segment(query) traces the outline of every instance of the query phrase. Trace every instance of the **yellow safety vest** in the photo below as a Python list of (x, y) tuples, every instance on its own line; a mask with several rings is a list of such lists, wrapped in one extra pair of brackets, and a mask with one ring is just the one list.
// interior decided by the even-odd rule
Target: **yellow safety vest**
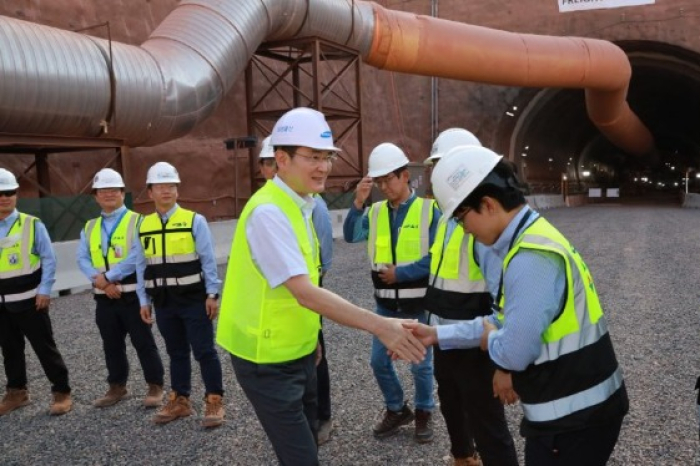
[(9, 310), (18, 311), (35, 308), (35, 300), (37, 293), (37, 289), (41, 281), (41, 264), (40, 257), (33, 252), (35, 239), (35, 223), (39, 219), (26, 214), (18, 213), (18, 217), (10, 228), (5, 239), (5, 245), (0, 251), (0, 297), (3, 303)]
[[(253, 260), (246, 236), (246, 227), (249, 216), (259, 205), (272, 204), (278, 206), (289, 220), (295, 234), (295, 240), (306, 263), (309, 277), (314, 286), (318, 284), (320, 266), (319, 255), (313, 252), (318, 250), (318, 243), (312, 222), (307, 226), (312, 230), (313, 243), (309, 236), (306, 222), (299, 207), (294, 203), (293, 199), (272, 181), (268, 181), (247, 203), (238, 221), (231, 250), (223, 293), (217, 333), (217, 343), (237, 357), (260, 364), (287, 362), (309, 355), (316, 348), (320, 322), (318, 314), (300, 305), (284, 284), (272, 289)], [(280, 238), (280, 241), (292, 241), (292, 238)]]
[[(542, 346), (539, 358), (524, 371), (512, 373), (515, 391), (520, 395), (525, 417), (522, 428), (527, 432), (547, 432), (572, 430), (623, 415), (627, 409), (627, 401), (622, 374), (616, 359), (599, 299), (590, 272), (581, 257), (561, 233), (543, 218), (539, 218), (522, 233), (504, 259), (503, 270), (504, 275), (511, 260), (519, 251), (527, 249), (555, 253), (564, 260), (566, 273), (566, 298), (563, 308), (542, 335)], [(500, 309), (504, 308), (509, 298), (502, 285), (500, 292)], [(499, 318), (507, 323), (501, 311)]]
[[(127, 209), (113, 232), (107, 250), (107, 255), (103, 255), (102, 240), (102, 216), (98, 217), (87, 222), (84, 231), (88, 249), (93, 267), (100, 273), (108, 271), (112, 265), (118, 264), (126, 258), (130, 250), (140, 215)], [(122, 292), (136, 292), (136, 276), (135, 272), (123, 278), (119, 286)], [(98, 295), (104, 295), (105, 291), (93, 287), (93, 292)]]
[(378, 274), (388, 264), (399, 266), (407, 265), (417, 261), (430, 253), (430, 226), (433, 219), (434, 201), (416, 197), (409, 207), (398, 234), (395, 250), (393, 250), (391, 226), (389, 219), (390, 213), (387, 201), (382, 201), (372, 204), (368, 214), (369, 222), (368, 255), (371, 265), (376, 301), (385, 308), (392, 310), (401, 310), (408, 313), (413, 313), (425, 310), (423, 299), (425, 295), (428, 283), (428, 277), (418, 280), (388, 285), (381, 281)]

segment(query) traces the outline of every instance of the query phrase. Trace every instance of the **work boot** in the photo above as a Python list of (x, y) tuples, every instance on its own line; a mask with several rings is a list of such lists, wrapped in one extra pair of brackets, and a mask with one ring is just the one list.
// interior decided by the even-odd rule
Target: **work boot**
[(414, 415), (411, 409), (405, 403), (400, 411), (394, 411), (387, 409), (384, 413), (382, 420), (375, 424), (373, 431), (375, 438), (386, 438), (398, 432), (399, 427), (406, 425), (413, 421)]
[(50, 408), (49, 414), (53, 416), (63, 415), (69, 412), (72, 408), (72, 401), (71, 394), (67, 393), (53, 392), (53, 398), (51, 403)]
[(125, 385), (117, 384), (110, 384), (109, 389), (103, 397), (99, 398), (93, 402), (93, 406), (98, 407), (108, 407), (114, 405), (123, 399), (127, 394), (127, 390)]
[(169, 395), (168, 403), (160, 409), (153, 418), (153, 422), (157, 424), (164, 424), (172, 421), (178, 418), (190, 416), (193, 412), (189, 398), (178, 394), (179, 393), (173, 391)]
[(161, 385), (148, 383), (148, 391), (143, 401), (144, 406), (147, 408), (153, 408), (158, 407), (162, 404), (163, 394), (163, 386)]
[(416, 409), (415, 416), (415, 431), (414, 438), (417, 443), (427, 443), (432, 442), (433, 438), (432, 419), (432, 412), (423, 410)]
[(209, 394), (205, 396), (205, 415), (202, 421), (202, 425), (207, 428), (216, 427), (222, 425), (224, 419), (225, 411), (223, 403), (222, 396), (217, 394)]
[(319, 420), (319, 426), (317, 436), (317, 441), (319, 446), (324, 444), (329, 441), (331, 433), (333, 429), (333, 422), (331, 418), (326, 420)]
[(27, 389), (8, 388), (0, 404), (0, 416), (4, 415), (20, 407), (26, 406), (31, 403), (30, 397)]
[(473, 456), (460, 458), (455, 457), (453, 461), (453, 466), (484, 466), (477, 452), (475, 452)]

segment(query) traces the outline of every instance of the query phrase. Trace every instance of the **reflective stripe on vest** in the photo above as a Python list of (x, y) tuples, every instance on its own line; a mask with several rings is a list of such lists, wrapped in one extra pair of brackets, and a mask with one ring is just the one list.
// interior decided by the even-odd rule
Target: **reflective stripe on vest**
[(139, 231), (139, 236), (147, 263), (144, 281), (147, 292), (153, 296), (171, 287), (178, 287), (180, 293), (188, 290), (194, 292), (203, 291), (204, 287), (200, 260), (196, 250), (193, 228), (195, 212), (178, 207), (164, 226), (158, 213), (154, 213), (145, 217), (141, 223)]
[[(88, 250), (90, 254), (92, 265), (100, 274), (110, 270), (112, 266), (122, 262), (128, 255), (132, 245), (140, 215), (127, 209), (114, 230), (107, 248), (107, 255), (103, 255), (102, 240), (102, 217), (95, 218), (87, 222), (84, 231)], [(136, 291), (136, 272), (122, 279), (120, 286), (122, 292)], [(106, 294), (103, 290), (93, 287), (93, 294)]]
[[(522, 248), (555, 253), (564, 260), (567, 280), (566, 297), (563, 309), (543, 333), (540, 355), (524, 372), (513, 372), (514, 387), (520, 396), (527, 422), (544, 422), (555, 421), (584, 409), (595, 407), (609, 399), (622, 385), (622, 377), (607, 332), (607, 326), (595, 287), (590, 272), (578, 253), (560, 232), (544, 219), (539, 218), (525, 230), (505, 257), (503, 265), (504, 276), (511, 260)], [(546, 398), (560, 392), (577, 388), (577, 383), (581, 388), (572, 394), (548, 400)], [(557, 386), (550, 381), (563, 378), (572, 382), (568, 388)], [(507, 302), (506, 290), (500, 289), (502, 310)], [(559, 364), (561, 357), (566, 357), (566, 363)], [(542, 398), (546, 401), (532, 402)], [(499, 317), (505, 321), (502, 312)], [(602, 383), (594, 382), (603, 379)]]
[(4, 246), (0, 251), (0, 293), (2, 301), (9, 309), (19, 311), (31, 309), (35, 309), (35, 298), (38, 293), (38, 287), (41, 282), (41, 261), (39, 256), (33, 253), (35, 238), (35, 226), (36, 218), (19, 212), (17, 218), (10, 228), (4, 241)]
[(32, 289), (22, 293), (11, 294), (5, 295), (4, 294), (3, 299), (5, 303), (12, 303), (36, 297), (38, 293), (36, 288)]
[[(137, 288), (137, 284), (123, 284), (119, 283), (115, 285), (119, 291), (123, 293), (130, 292), (135, 292)], [(104, 295), (107, 293), (106, 292), (102, 290), (97, 288), (93, 288), (93, 292), (97, 295)]]
[[(320, 323), (318, 314), (300, 305), (284, 284), (272, 289), (253, 260), (246, 235), (246, 229), (249, 216), (259, 205), (272, 204), (278, 207), (289, 221), (301, 254), (305, 261), (309, 278), (314, 285), (318, 284), (320, 265), (318, 251), (318, 240), (310, 220), (305, 220), (299, 207), (290, 196), (272, 181), (268, 181), (246, 204), (237, 224), (230, 255), (236, 258), (228, 263), (217, 330), (217, 343), (237, 357), (260, 364), (292, 361), (308, 355), (316, 348)], [(281, 238), (278, 240), (292, 242), (292, 238)], [(310, 238), (307, 223), (312, 234)]]
[(479, 293), (488, 292), (487, 285), (473, 255), (474, 239), (472, 235), (465, 235), (464, 230), (458, 226), (454, 228), (446, 246), (445, 241), (447, 223), (441, 222), (438, 228), (435, 240), (431, 250), (430, 276), (429, 280), (430, 286), (442, 290), (464, 293)]

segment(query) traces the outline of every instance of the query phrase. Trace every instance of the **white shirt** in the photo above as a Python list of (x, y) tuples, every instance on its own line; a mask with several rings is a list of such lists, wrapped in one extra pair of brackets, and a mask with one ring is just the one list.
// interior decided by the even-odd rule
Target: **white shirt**
[[(264, 204), (255, 208), (249, 217), (246, 226), (246, 236), (254, 262), (272, 288), (276, 288), (294, 276), (305, 275), (309, 273), (303, 256), (291, 223), (280, 208), (273, 204)], [(301, 197), (277, 176), (271, 181), (289, 195), (302, 212), (315, 256), (317, 252), (311, 229), (311, 217), (315, 202), (312, 196)]]

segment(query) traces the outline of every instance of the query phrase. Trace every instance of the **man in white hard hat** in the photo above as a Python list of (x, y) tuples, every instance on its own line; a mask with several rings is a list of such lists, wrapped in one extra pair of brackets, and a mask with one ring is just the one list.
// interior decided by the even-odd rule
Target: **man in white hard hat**
[[(445, 350), (434, 347), (434, 370), (440, 406), (450, 439), (450, 449), (456, 466), (478, 466), (482, 460), (485, 465), (509, 466), (518, 464), (514, 443), (507, 424), (503, 404), (493, 396), (492, 383), (494, 368), (487, 354), (478, 348)], [(426, 297), (426, 306), (429, 312), (431, 326), (455, 323), (491, 314), (493, 300), (483, 275), (477, 264), (483, 260), (486, 247), (464, 231), (454, 220), (449, 219), (439, 225), (431, 257), (431, 271)], [(433, 144), (431, 154), (424, 163), (435, 168), (445, 153), (457, 146), (481, 146), (480, 141), (470, 132), (461, 128), (450, 128), (440, 133)]]
[(157, 412), (153, 419), (156, 424), (162, 424), (194, 414), (190, 400), (191, 384), (191, 352), (199, 365), (205, 389), (205, 407), (202, 425), (207, 428), (222, 426), (225, 413), (223, 402), (223, 385), (221, 364), (214, 343), (213, 320), (217, 317), (220, 282), (218, 275), (211, 232), (204, 217), (177, 204), (180, 177), (175, 167), (166, 162), (158, 162), (148, 170), (146, 182), (149, 196), (154, 202), (155, 212), (144, 217), (140, 225), (137, 252), (143, 260), (137, 265), (137, 273), (143, 274), (143, 283), (139, 283), (139, 295), (142, 319), (149, 324), (154, 322), (151, 306), (155, 309), (155, 321), (165, 342), (170, 361), (171, 391), (166, 405)]
[(150, 325), (142, 321), (140, 314), (140, 304), (136, 294), (137, 284), (136, 263), (137, 259), (138, 227), (141, 216), (124, 206), (125, 186), (121, 175), (113, 169), (105, 168), (95, 174), (92, 187), (94, 197), (101, 210), (100, 216), (87, 222), (81, 234), (77, 252), (77, 263), (84, 275), (91, 281), (96, 305), (96, 322), (102, 339), (107, 371), (108, 391), (92, 403), (97, 407), (113, 406), (127, 396), (126, 384), (129, 376), (129, 364), (126, 351), (126, 336), (129, 336), (138, 356), (148, 388), (143, 404), (147, 407), (159, 407), (162, 401), (164, 369)]
[[(316, 367), (318, 386), (318, 424), (317, 439), (318, 445), (324, 445), (329, 439), (333, 429), (330, 386), (330, 376), (326, 353), (326, 346), (322, 329), (319, 332), (319, 344), (318, 349), (320, 357)], [(332, 266), (333, 246), (333, 237), (332, 224), (326, 202), (320, 194), (315, 194), (312, 215), (312, 222), (318, 238), (320, 251), (321, 273), (318, 286), (322, 287), (323, 279)], [(274, 157), (275, 151), (270, 143), (271, 137), (269, 136), (264, 139), (259, 157), (260, 169), (263, 176), (266, 180), (272, 180), (277, 172), (277, 165)]]
[(318, 286), (320, 266), (318, 242), (311, 218), (314, 202), (313, 194), (322, 192), (333, 161), (339, 149), (333, 145), (332, 133), (322, 113), (308, 108), (296, 108), (284, 114), (273, 127), (272, 138), (278, 169), (277, 176), (254, 194), (245, 207), (238, 222), (227, 273), (216, 341), (230, 353), (237, 379), (254, 408), (281, 464), (300, 466), (319, 464), (315, 439), (317, 419), (317, 386), (315, 364), (320, 324), (319, 314), (341, 324), (370, 332), (376, 335), (401, 358), (418, 362), (424, 357), (424, 349), (411, 334), (403, 331), (399, 321), (382, 318), (349, 302)]
[(488, 246), (489, 251), (482, 266), (489, 282), (498, 282), (493, 316), (436, 327), (407, 323), (425, 344), (439, 344), (442, 349), (482, 347), (497, 367), (493, 380), (494, 394), (505, 404), (513, 404), (519, 399), (524, 412), (520, 433), (526, 438), (525, 459), (528, 465), (605, 465), (614, 449), (628, 405), (627, 393), (591, 274), (578, 252), (558, 230), (527, 205), (512, 167), (490, 150), (473, 146), (460, 146), (447, 153), (433, 172), (431, 179), (437, 199), (446, 218), (453, 218), (479, 241)]
[(30, 342), (51, 385), (53, 397), (49, 411), (51, 415), (63, 415), (72, 409), (71, 390), (67, 368), (55, 342), (49, 312), (51, 289), (55, 281), (56, 259), (46, 227), (39, 219), (17, 211), (16, 207), (19, 185), (14, 175), (6, 169), (0, 169), (0, 346), (2, 350), (4, 367), (7, 382), (5, 395), (0, 404), (0, 416), (30, 403), (25, 356), (25, 338)]
[[(433, 243), (440, 214), (434, 202), (417, 196), (411, 187), (408, 166), (409, 161), (401, 149), (390, 143), (383, 143), (376, 147), (369, 156), (369, 173), (357, 186), (354, 203), (350, 208), (344, 224), (344, 237), (347, 242), (368, 241), (368, 252), (375, 291), (376, 311), (379, 316), (416, 319), (424, 324), (428, 321), (424, 299), (430, 268), (430, 248)], [(433, 439), (432, 412), (434, 408), (432, 351), (428, 351), (426, 358), (419, 364), (411, 365), (415, 389), (415, 415), (404, 398), (404, 392), (386, 348), (380, 340), (375, 338), (372, 344), (370, 363), (385, 401), (385, 409), (382, 417), (373, 428), (375, 438), (385, 438), (398, 432), (399, 428), (415, 420), (414, 440), (419, 443), (428, 443)], [(374, 203), (366, 213), (364, 207), (373, 185), (381, 190), (387, 200)]]

